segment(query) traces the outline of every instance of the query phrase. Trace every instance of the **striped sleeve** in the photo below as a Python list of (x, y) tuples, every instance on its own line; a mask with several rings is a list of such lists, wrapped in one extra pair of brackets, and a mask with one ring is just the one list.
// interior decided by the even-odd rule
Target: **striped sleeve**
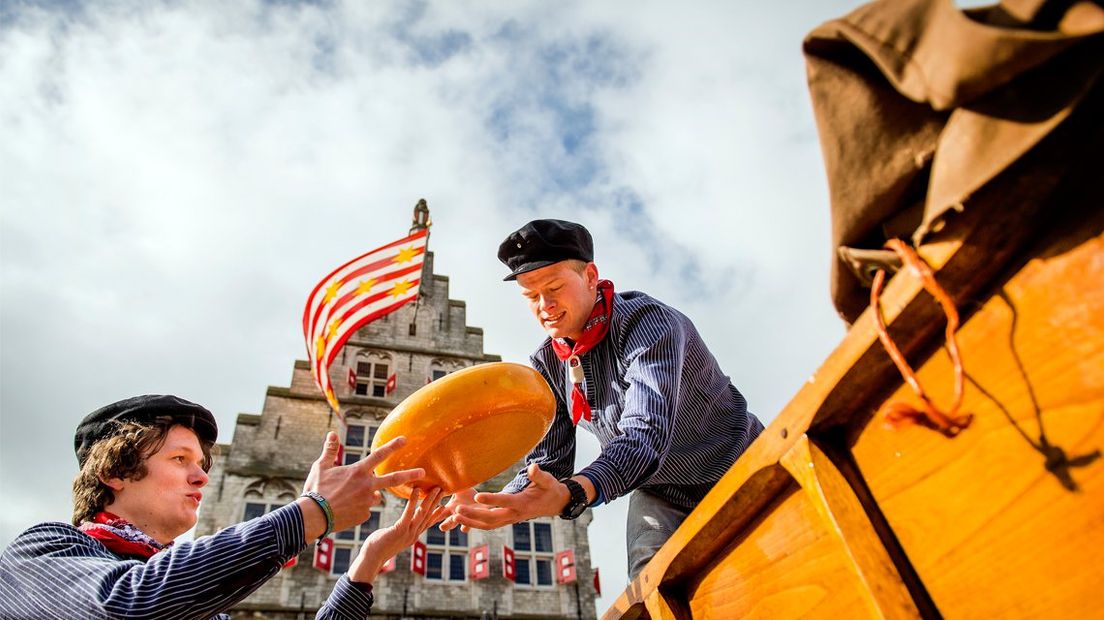
[(211, 618), (243, 599), (278, 572), (284, 563), (304, 549), (302, 512), (293, 503), (257, 519), (227, 528), (214, 535), (179, 543), (145, 561), (120, 559), (94, 540), (66, 523), (48, 523), (29, 528), (0, 555), (0, 603), (4, 618), (51, 618), (55, 617), (181, 619)]
[(626, 363), (624, 379), (627, 384), (620, 418), (617, 422), (618, 434), (604, 446), (600, 455), (579, 473), (594, 481), (607, 503), (641, 486), (660, 468), (668, 452), (672, 435), (672, 422), (679, 394), (686, 349), (686, 334), (682, 324), (657, 308), (638, 315), (633, 325), (627, 326), (620, 346)]
[[(576, 446), (575, 427), (571, 420), (565, 401), (555, 385), (555, 374), (534, 355), (529, 362), (542, 375), (552, 388), (556, 401), (556, 410), (552, 425), (541, 440), (526, 458), (526, 466), (531, 463), (536, 463), (541, 469), (550, 473), (558, 479), (570, 477), (574, 469)], [(503, 492), (516, 493), (528, 486), (529, 480), (524, 468), (503, 488)]]
[(316, 620), (363, 620), (369, 616), (374, 601), (371, 584), (352, 583), (347, 574), (341, 577), (336, 584), (329, 598), (316, 615)]

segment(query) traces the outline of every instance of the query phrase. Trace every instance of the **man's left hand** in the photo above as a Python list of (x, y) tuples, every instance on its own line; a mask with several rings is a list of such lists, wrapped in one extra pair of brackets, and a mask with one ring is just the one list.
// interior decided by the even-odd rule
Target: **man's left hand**
[(527, 472), (530, 484), (519, 493), (476, 493), (474, 497), (475, 503), (459, 503), (452, 508), (454, 515), (447, 520), (442, 529), (450, 529), (457, 524), (463, 526), (489, 530), (539, 517), (558, 516), (570, 500), (570, 493), (565, 485), (552, 475), (542, 470), (535, 463), (529, 465)]

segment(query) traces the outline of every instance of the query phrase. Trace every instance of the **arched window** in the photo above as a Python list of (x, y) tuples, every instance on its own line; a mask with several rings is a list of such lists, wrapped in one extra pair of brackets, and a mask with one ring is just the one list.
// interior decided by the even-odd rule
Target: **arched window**
[(298, 494), (288, 483), (274, 479), (265, 479), (255, 482), (247, 488), (244, 497), (242, 512), (242, 521), (254, 519), (283, 506), (295, 500)]
[(438, 358), (431, 359), (429, 371), (429, 375), (426, 382), (429, 383), (437, 380), (451, 373), (466, 367), (464, 363), (455, 360)]

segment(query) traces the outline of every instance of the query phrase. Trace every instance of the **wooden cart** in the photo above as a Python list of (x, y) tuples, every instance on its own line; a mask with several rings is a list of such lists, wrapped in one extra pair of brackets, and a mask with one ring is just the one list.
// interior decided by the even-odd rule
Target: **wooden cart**
[[(915, 171), (895, 197), (873, 192), (866, 200), (895, 200), (866, 231), (833, 230), (839, 246), (869, 239), (918, 202), (923, 211), (911, 239), (962, 317), (956, 338), (966, 370), (961, 410), (974, 416), (962, 431), (943, 433), (923, 425), (888, 425), (884, 415), (891, 402), (922, 404), (880, 344), (873, 309), (857, 314), (844, 340), (605, 614), (605, 618), (980, 617), (1104, 618), (1104, 354), (1104, 118), (1099, 77), (1103, 60), (1101, 7), (1070, 35), (1069, 13), (1054, 15), (1054, 3), (1012, 2), (999, 9), (1058, 24), (1048, 36), (1069, 35), (1075, 39), (1043, 63), (1006, 78), (985, 94), (941, 103), (933, 93), (919, 102), (908, 71), (928, 67), (921, 49), (897, 69), (860, 39), (882, 27), (880, 46), (902, 29), (900, 20), (927, 16), (918, 32), (928, 36), (956, 10), (950, 0), (897, 0), (873, 5), (814, 31), (806, 41), (812, 87), (835, 209), (852, 198), (847, 194), (883, 181), (855, 168), (853, 128), (830, 125), (842, 117), (830, 108), (863, 100), (878, 114), (904, 114), (894, 120), (915, 126), (895, 144), (930, 144), (932, 152), (915, 157)], [(929, 398), (944, 407), (953, 400), (954, 374), (942, 310), (909, 269), (891, 278), (880, 299), (889, 334), (913, 367)], [(859, 287), (841, 263), (836, 278), (837, 304), (846, 315), (845, 293)], [(870, 89), (829, 104), (825, 98), (850, 80), (865, 81)], [(1038, 138), (1011, 147), (1003, 128)], [(977, 23), (1002, 14), (966, 15)]]

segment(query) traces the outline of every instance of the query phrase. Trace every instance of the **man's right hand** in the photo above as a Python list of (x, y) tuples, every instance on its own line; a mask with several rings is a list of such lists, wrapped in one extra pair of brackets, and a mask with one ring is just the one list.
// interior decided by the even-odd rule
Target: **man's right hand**
[[(412, 482), (425, 476), (424, 469), (419, 468), (394, 472), (381, 476), (375, 475), (374, 470), (379, 463), (403, 447), (406, 441), (405, 437), (398, 437), (375, 449), (365, 458), (355, 463), (343, 466), (334, 464), (340, 448), (337, 433), (330, 431), (327, 436), (321, 455), (312, 465), (304, 486), (304, 491), (315, 491), (327, 500), (334, 514), (333, 532), (341, 531), (365, 521), (370, 515), (370, 508), (381, 501), (380, 490)], [(298, 502), (303, 510), (305, 525), (305, 538), (309, 541), (321, 536), (326, 526), (326, 519), (320, 507), (311, 498), (299, 498)]]

